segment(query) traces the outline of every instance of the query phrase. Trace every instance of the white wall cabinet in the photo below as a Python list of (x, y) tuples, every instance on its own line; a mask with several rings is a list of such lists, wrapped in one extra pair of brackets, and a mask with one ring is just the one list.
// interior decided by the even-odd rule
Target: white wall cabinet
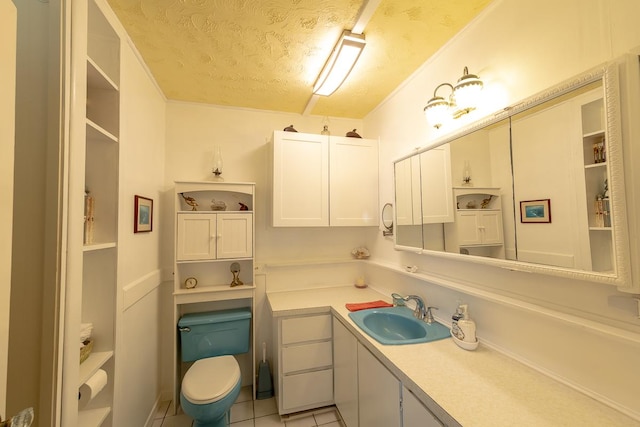
[(452, 188), (451, 165), (450, 145), (446, 144), (424, 152), (419, 154), (420, 169), (422, 220), (423, 224), (435, 224), (454, 222), (454, 208)]
[(444, 224), (446, 251), (457, 253), (467, 253), (480, 256), (490, 256), (494, 258), (505, 258), (503, 221), (500, 192), (500, 188), (468, 187), (453, 187), (453, 193), (456, 203), (455, 222)]
[[(252, 337), (255, 336), (255, 288), (253, 259), (255, 187), (252, 183), (202, 182), (177, 181), (175, 187), (175, 250), (174, 273), (174, 325), (184, 313), (220, 310), (239, 307), (250, 307), (252, 312)], [(252, 342), (248, 354), (235, 355), (239, 363), (244, 385), (253, 385), (255, 394), (255, 346)], [(182, 365), (179, 359), (177, 331), (173, 344), (174, 372), (173, 402), (178, 401)], [(230, 287), (233, 277), (231, 266), (237, 263), (240, 269), (239, 278), (244, 285)], [(216, 205), (225, 204), (225, 210), (213, 211), (211, 207), (215, 199)], [(196, 287), (188, 288), (186, 282), (194, 283), (195, 278)], [(188, 205), (184, 198), (191, 200)]]
[(274, 327), (276, 334), (277, 356), (274, 366), (275, 389), (278, 406), (278, 411), (281, 415), (333, 404), (334, 377), (333, 364), (332, 317), (329, 313), (309, 316), (299, 316), (276, 319)]
[(274, 227), (368, 226), (378, 226), (378, 145), (377, 140), (319, 135), (293, 132), (275, 131), (273, 135), (273, 171), (272, 223)]
[(251, 258), (253, 253), (252, 213), (215, 213), (203, 212), (201, 213), (178, 213), (177, 218), (177, 260), (181, 261), (192, 260), (206, 260), (236, 258)]
[[(118, 353), (116, 345), (118, 287), (118, 229), (120, 109), (120, 72), (121, 40), (101, 8), (95, 1), (72, 3), (72, 59), (74, 96), (71, 105), (70, 151), (69, 174), (69, 223), (66, 273), (67, 277), (65, 316), (61, 421), (61, 425), (113, 426), (114, 400), (114, 380)], [(99, 370), (106, 371), (107, 383), (101, 392), (85, 405), (79, 405), (79, 388)], [(79, 345), (80, 323), (93, 323), (93, 348), (88, 358), (80, 364)]]

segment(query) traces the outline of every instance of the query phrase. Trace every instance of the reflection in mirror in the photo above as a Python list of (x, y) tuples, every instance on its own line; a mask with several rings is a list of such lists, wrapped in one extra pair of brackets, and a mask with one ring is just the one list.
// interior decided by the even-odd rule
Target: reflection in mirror
[(381, 215), (382, 224), (385, 229), (383, 231), (383, 236), (393, 236), (393, 226), (394, 228), (393, 219), (393, 205), (390, 203), (386, 203), (383, 207)]
[(395, 183), (396, 229), (396, 245), (404, 247), (422, 249), (422, 237), (420, 173), (419, 156), (415, 155), (395, 163), (394, 167)]
[[(628, 272), (626, 220), (621, 152), (618, 85), (614, 66), (610, 65), (575, 78), (506, 110), (502, 119), (489, 118), (432, 147), (395, 162), (396, 218), (397, 225), (396, 244), (401, 248), (469, 255), (474, 260), (493, 258), (530, 271), (550, 272), (625, 286)], [(529, 205), (548, 199), (548, 203), (540, 203), (540, 209), (529, 209), (531, 217), (521, 215), (521, 203)]]

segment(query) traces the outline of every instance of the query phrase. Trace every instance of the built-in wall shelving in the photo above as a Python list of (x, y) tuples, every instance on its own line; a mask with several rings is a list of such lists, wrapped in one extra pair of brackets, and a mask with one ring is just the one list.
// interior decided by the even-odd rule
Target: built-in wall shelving
[(609, 179), (609, 164), (607, 160), (607, 148), (606, 119), (604, 113), (604, 99), (601, 89), (594, 89), (581, 106), (582, 140), (586, 197), (586, 207), (588, 218), (589, 242), (591, 254), (591, 267), (593, 271), (602, 272), (609, 272), (614, 270), (612, 208), (606, 187)]
[[(69, 166), (70, 198), (70, 218), (68, 274), (65, 337), (65, 353), (63, 359), (62, 425), (89, 427), (112, 426), (114, 409), (114, 383), (117, 354), (116, 344), (118, 240), (119, 162), (120, 140), (120, 57), (121, 41), (102, 9), (106, 5), (100, 0), (72, 3), (73, 84), (78, 88), (72, 99), (71, 148), (73, 159)], [(81, 387), (100, 370), (106, 371), (107, 383), (88, 403), (81, 405), (79, 395)], [(92, 323), (92, 349), (87, 359), (80, 363), (79, 332), (83, 323)]]

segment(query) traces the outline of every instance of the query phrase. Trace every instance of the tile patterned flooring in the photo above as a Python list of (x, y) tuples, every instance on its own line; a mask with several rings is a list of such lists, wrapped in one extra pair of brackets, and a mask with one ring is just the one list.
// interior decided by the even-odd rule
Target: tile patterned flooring
[[(260, 400), (252, 400), (252, 387), (244, 387), (231, 409), (231, 427), (344, 427), (339, 414), (335, 408), (326, 408), (308, 412), (285, 420), (278, 416), (275, 398)], [(191, 427), (193, 422), (191, 418), (180, 411), (176, 416), (167, 414), (171, 402), (163, 402), (156, 413), (152, 427)]]

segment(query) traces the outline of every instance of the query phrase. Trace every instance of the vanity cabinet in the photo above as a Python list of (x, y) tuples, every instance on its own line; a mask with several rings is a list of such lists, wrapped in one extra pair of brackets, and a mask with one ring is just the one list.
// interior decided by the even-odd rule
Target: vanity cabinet
[[(175, 181), (174, 206), (175, 236), (173, 304), (175, 326), (184, 313), (220, 310), (243, 307), (250, 307), (252, 314), (252, 336), (255, 336), (254, 236), (255, 232), (254, 210), (255, 202), (255, 183), (246, 183), (195, 181)], [(240, 368), (244, 386), (252, 384), (255, 397), (255, 345), (251, 343), (249, 353), (236, 355)], [(179, 389), (184, 367), (179, 358), (179, 337), (176, 328), (173, 343), (174, 370), (173, 375), (173, 402), (179, 402)], [(243, 284), (231, 287), (235, 274)]]
[(333, 392), (334, 386), (332, 331), (331, 314), (321, 314), (308, 316), (296, 316), (276, 319), (274, 327), (276, 332), (277, 356), (274, 366), (275, 387), (278, 406), (278, 411), (281, 415), (333, 404), (334, 400)]
[(358, 346), (357, 339), (346, 328), (343, 324), (334, 317), (333, 322), (334, 381), (334, 396), (335, 404), (338, 409), (343, 420), (347, 427), (356, 427), (359, 425), (358, 418), (358, 360), (357, 356)]
[(400, 381), (362, 345), (358, 342), (357, 356), (358, 370), (358, 378), (359, 426), (371, 426), (400, 427), (401, 419), (400, 407), (401, 395)]
[(383, 426), (388, 427), (439, 427), (443, 425), (434, 414), (427, 408), (366, 348), (358, 340), (335, 316), (333, 322), (333, 353), (334, 365), (335, 403), (346, 426), (353, 427)]
[(274, 227), (372, 226), (378, 226), (378, 141), (369, 139), (351, 138), (293, 132), (274, 131), (272, 143), (272, 168), (273, 190), (272, 222)]
[(443, 424), (404, 386), (402, 386), (402, 427), (441, 427)]

